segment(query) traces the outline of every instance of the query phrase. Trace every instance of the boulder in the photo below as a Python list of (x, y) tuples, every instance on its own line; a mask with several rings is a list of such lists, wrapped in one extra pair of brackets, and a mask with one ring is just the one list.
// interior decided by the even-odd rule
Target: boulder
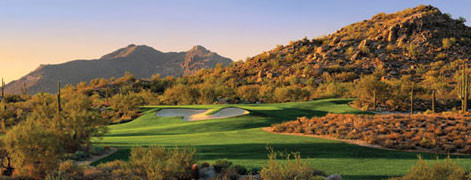
[(200, 178), (203, 179), (212, 179), (216, 178), (217, 174), (214, 168), (214, 167), (210, 166), (212, 167), (209, 167), (201, 168), (199, 174), (200, 174)]
[(337, 174), (334, 174), (329, 176), (325, 179), (328, 180), (342, 180), (342, 176)]

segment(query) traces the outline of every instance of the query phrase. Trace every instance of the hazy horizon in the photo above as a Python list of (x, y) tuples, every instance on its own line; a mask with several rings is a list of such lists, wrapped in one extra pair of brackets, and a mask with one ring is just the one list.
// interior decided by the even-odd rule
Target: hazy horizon
[(283, 44), (306, 37), (311, 38), (331, 33), (340, 28), (349, 24), (366, 19), (380, 12), (391, 13), (422, 4), (430, 4), (437, 7), (444, 13), (449, 13), (455, 18), (462, 16), (471, 21), (471, 13), (468, 9), (471, 2), (463, 0), (450, 2), (440, 1), (352, 1), (342, 0), (319, 3), (315, 1), (265, 1), (217, 1), (213, 0), (197, 1), (186, 0), (168, 1), (113, 1), (109, 0), (97, 1), (55, 1), (1, 0), (0, 5), (0, 77), (4, 77), (7, 83), (17, 79), (35, 69), (41, 64), (55, 64), (77, 59), (94, 59), (130, 44), (147, 45), (164, 52), (175, 51), (186, 51), (195, 45), (201, 45), (212, 51), (237, 61), (274, 48), (278, 44)]

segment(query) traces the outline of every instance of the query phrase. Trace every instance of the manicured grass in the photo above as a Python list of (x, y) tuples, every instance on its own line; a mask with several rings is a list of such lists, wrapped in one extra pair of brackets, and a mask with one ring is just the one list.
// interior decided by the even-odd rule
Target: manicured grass
[[(284, 121), (293, 120), (301, 116), (322, 116), (329, 112), (338, 113), (363, 113), (348, 106), (349, 99), (326, 99), (308, 102), (273, 104), (227, 105), (160, 106), (152, 106), (144, 107), (149, 110), (138, 119), (127, 123), (110, 126), (110, 132), (100, 140), (96, 139), (96, 144), (104, 146), (111, 146), (120, 148), (118, 152), (96, 163), (120, 159), (126, 160), (132, 147), (137, 146), (162, 145), (162, 146), (189, 145), (197, 149), (200, 161), (212, 162), (219, 159), (228, 159), (236, 164), (240, 164), (249, 167), (261, 167), (267, 162), (266, 146), (270, 146), (276, 150), (291, 152), (300, 152), (302, 157), (307, 159), (312, 166), (329, 174), (340, 174), (346, 179), (380, 179), (405, 174), (416, 163), (418, 153), (392, 151), (368, 148), (352, 145), (337, 141), (308, 137), (272, 134), (263, 131), (259, 128)], [(250, 114), (232, 118), (187, 122), (175, 117), (155, 117), (156, 109), (176, 107), (181, 108), (192, 108), (219, 109), (226, 107), (237, 107), (249, 110)], [(457, 162), (467, 168), (471, 167), (470, 156), (460, 156)], [(432, 154), (422, 153), (423, 158), (433, 159), (437, 156)]]

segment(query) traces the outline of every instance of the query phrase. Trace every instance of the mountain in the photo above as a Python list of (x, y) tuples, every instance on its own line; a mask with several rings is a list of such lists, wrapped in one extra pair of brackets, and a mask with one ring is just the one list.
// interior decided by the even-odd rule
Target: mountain
[(113, 77), (117, 78), (123, 76), (125, 72), (130, 72), (137, 78), (149, 78), (154, 74), (159, 73), (161, 77), (189, 75), (203, 68), (214, 68), (219, 62), (224, 66), (230, 65), (232, 60), (221, 56), (198, 45), (186, 52), (171, 52), (165, 53), (148, 46), (132, 44), (105, 55), (98, 59), (92, 60), (75, 60), (60, 64), (50, 65), (42, 65), (32, 72), (21, 78), (6, 85), (6, 93), (19, 94), (25, 82), (29, 94), (40, 92), (55, 92), (57, 81), (61, 81), (62, 84), (75, 84), (83, 81), (87, 82), (96, 78), (109, 78)]
[[(369, 19), (346, 26), (331, 34), (317, 38), (311, 39), (304, 38), (298, 41), (293, 41), (284, 46), (280, 45), (274, 49), (248, 59), (244, 62), (235, 64), (230, 70), (250, 83), (255, 82), (261, 84), (271, 81), (285, 81), (284, 77), (295, 77), (294, 84), (310, 84), (316, 86), (322, 83), (334, 80), (338, 82), (349, 82), (359, 78), (363, 74), (370, 74), (376, 71), (382, 73), (384, 79), (399, 78), (405, 75), (411, 75), (415, 78), (431, 70), (443, 71), (444, 75), (449, 77), (457, 70), (445, 65), (452, 65), (457, 59), (471, 59), (471, 28), (466, 26), (464, 18), (452, 19), (450, 15), (442, 12), (436, 7), (423, 5), (391, 14), (380, 13)], [(289, 85), (290, 81), (284, 84)]]

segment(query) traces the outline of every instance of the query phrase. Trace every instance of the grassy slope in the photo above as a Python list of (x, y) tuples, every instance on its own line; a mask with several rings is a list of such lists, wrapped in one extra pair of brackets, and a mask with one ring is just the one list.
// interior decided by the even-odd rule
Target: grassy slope
[[(266, 162), (266, 156), (267, 152), (265, 148), (268, 144), (276, 150), (292, 152), (301, 152), (302, 157), (309, 158), (309, 163), (314, 167), (330, 174), (337, 173), (342, 175), (346, 179), (378, 179), (401, 175), (407, 172), (417, 159), (417, 153), (402, 152), (374, 149), (352, 145), (336, 141), (307, 137), (271, 134), (263, 131), (258, 128), (288, 120), (292, 120), (300, 116), (322, 116), (329, 112), (342, 113), (361, 113), (347, 105), (348, 99), (329, 99), (309, 102), (274, 104), (246, 105), (229, 105), (233, 107), (239, 107), (249, 110), (251, 114), (233, 118), (188, 122), (183, 122), (180, 118), (172, 117), (155, 117), (155, 109), (173, 107), (169, 106), (146, 107), (152, 110), (132, 122), (110, 126), (110, 131), (102, 140), (96, 140), (97, 144), (118, 147), (119, 151), (100, 162), (118, 159), (126, 159), (129, 154), (129, 148), (136, 146), (144, 146), (157, 144), (166, 146), (181, 145), (190, 145), (198, 149), (200, 160), (209, 162), (226, 158), (235, 163), (251, 167), (262, 167)], [(467, 168), (471, 167), (471, 162), (468, 156), (463, 156), (457, 161)], [(191, 108), (220, 108), (225, 105), (195, 105), (193, 106), (177, 106)], [(433, 154), (423, 154), (425, 158), (434, 158)]]

